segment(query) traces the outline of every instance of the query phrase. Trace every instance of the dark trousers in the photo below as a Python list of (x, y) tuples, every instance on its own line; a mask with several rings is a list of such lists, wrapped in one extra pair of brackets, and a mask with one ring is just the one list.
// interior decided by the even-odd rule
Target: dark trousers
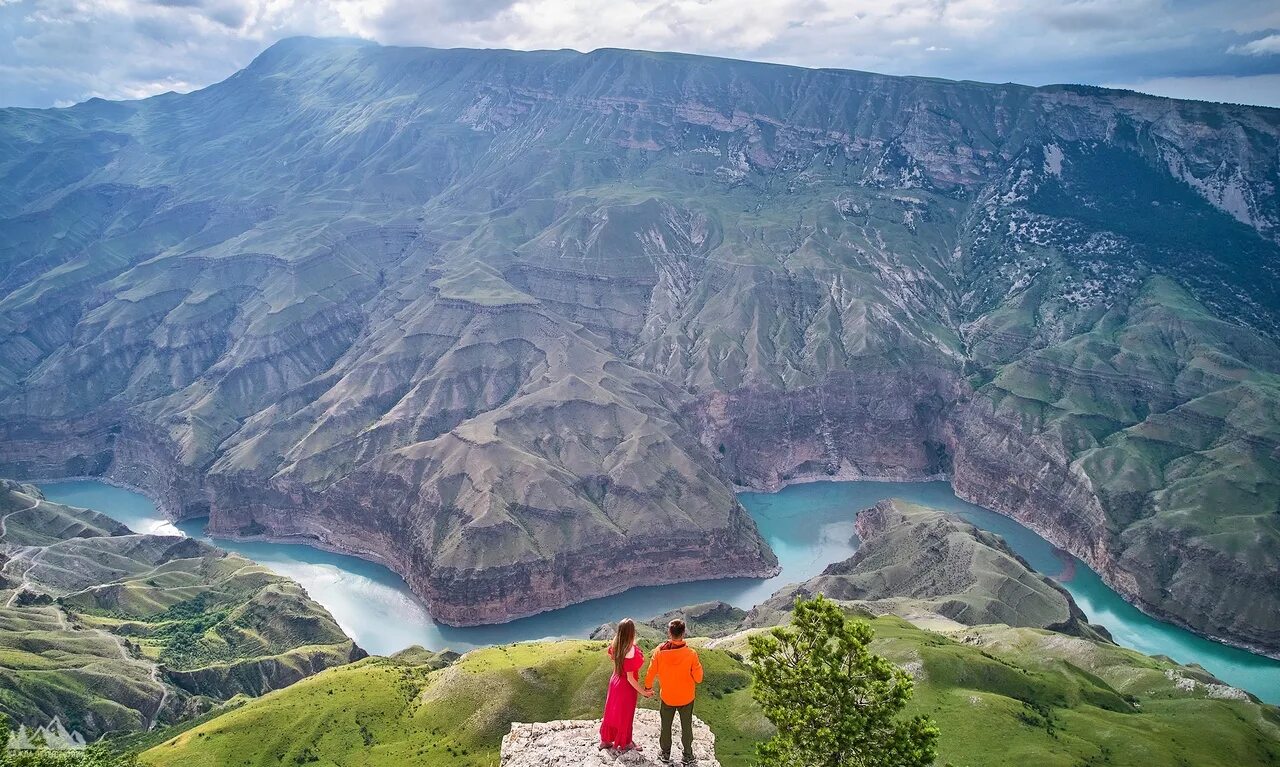
[(674, 717), (679, 714), (681, 726), (681, 739), (684, 759), (688, 761), (693, 759), (693, 702), (680, 706), (671, 706), (664, 702), (660, 706), (661, 731), (660, 738), (660, 750), (663, 755), (669, 755), (672, 747), (672, 730)]

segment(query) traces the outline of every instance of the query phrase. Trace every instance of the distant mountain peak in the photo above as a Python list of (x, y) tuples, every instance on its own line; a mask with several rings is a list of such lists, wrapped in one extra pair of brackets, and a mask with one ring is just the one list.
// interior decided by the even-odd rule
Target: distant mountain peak
[(280, 39), (266, 48), (252, 60), (245, 70), (256, 71), (279, 68), (291, 62), (321, 54), (331, 54), (335, 51), (344, 49), (353, 50), (364, 48), (378, 48), (383, 47), (375, 41), (352, 37), (333, 37), (293, 36)]

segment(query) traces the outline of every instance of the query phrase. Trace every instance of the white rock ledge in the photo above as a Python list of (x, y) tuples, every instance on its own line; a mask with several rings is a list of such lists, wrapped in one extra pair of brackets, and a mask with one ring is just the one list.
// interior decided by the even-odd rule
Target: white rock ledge
[[(660, 719), (657, 711), (641, 709), (636, 712), (634, 739), (639, 749), (621, 753), (598, 750), (600, 720), (563, 720), (540, 723), (513, 723), (510, 733), (504, 737), (501, 748), (501, 767), (613, 767), (620, 765), (639, 767), (661, 767), (659, 748)], [(694, 753), (699, 767), (721, 767), (714, 754), (714, 736), (705, 723), (694, 717)], [(672, 756), (677, 765), (681, 757), (680, 726), (678, 716), (674, 726)]]

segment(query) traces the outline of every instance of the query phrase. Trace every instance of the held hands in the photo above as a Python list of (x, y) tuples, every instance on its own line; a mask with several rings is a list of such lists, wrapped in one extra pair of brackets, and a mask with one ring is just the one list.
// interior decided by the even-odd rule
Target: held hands
[(652, 698), (654, 694), (653, 688), (645, 688), (641, 693), (644, 697), (648, 698)]

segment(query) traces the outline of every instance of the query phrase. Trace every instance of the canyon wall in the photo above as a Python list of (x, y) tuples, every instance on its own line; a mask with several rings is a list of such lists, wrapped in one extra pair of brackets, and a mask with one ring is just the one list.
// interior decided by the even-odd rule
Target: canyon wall
[(300, 39), (280, 42), (227, 81), (193, 93), (56, 110), (0, 110), (0, 472), (22, 478), (98, 474), (148, 491), (172, 517), (206, 516), (219, 535), (305, 538), (389, 564), (449, 623), (499, 621), (647, 583), (772, 572), (776, 562), (732, 492), (814, 477), (907, 479), (950, 476), (960, 496), (1015, 517), (1086, 561), (1143, 609), (1214, 636), (1275, 651), (1280, 629), (1280, 401), (1277, 309), (1280, 305), (1280, 111), (1152, 98), (1109, 89), (957, 83), (638, 52), (443, 51)]

